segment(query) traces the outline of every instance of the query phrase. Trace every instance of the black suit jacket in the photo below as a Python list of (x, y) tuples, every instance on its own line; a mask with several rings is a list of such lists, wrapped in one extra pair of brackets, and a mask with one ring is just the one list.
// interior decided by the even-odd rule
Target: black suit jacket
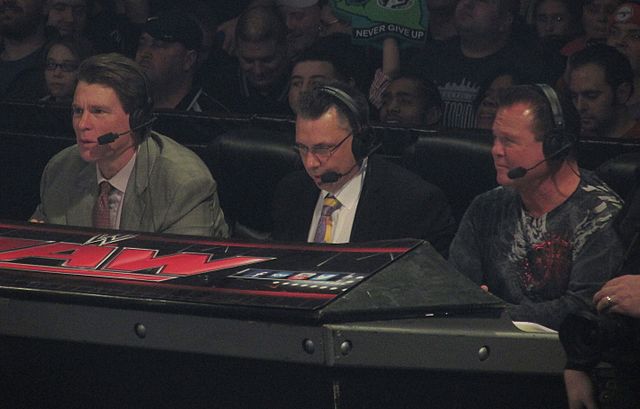
[[(443, 192), (437, 187), (427, 182), (404, 168), (377, 157), (370, 157), (362, 191), (359, 201), (349, 242), (358, 242), (404, 238), (415, 238), (427, 240), (442, 254), (446, 255), (449, 244), (455, 232), (455, 223)], [(314, 210), (320, 191), (305, 171), (297, 171), (285, 177), (278, 185), (273, 206), (273, 215), (274, 223), (273, 238), (277, 240), (306, 242)]]

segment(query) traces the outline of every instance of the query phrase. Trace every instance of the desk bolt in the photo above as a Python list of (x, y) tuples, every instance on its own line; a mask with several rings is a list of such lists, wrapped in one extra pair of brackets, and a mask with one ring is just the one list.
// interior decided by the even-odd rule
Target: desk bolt
[(315, 345), (313, 341), (309, 339), (304, 339), (303, 342), (303, 350), (307, 353), (311, 355), (312, 354), (315, 352)]
[(478, 356), (480, 361), (484, 361), (488, 359), (490, 356), (490, 350), (488, 346), (483, 346), (479, 349), (478, 354)]
[(138, 323), (134, 325), (134, 330), (136, 334), (139, 338), (143, 339), (146, 337), (147, 331), (146, 326), (145, 328), (144, 324)]

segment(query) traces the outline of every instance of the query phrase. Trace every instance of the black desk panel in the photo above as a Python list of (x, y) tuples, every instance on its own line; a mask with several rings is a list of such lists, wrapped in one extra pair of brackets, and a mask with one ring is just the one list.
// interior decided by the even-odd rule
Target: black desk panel
[[(427, 242), (408, 240), (338, 246), (300, 245), (273, 243), (218, 242), (196, 237), (106, 232), (42, 225), (0, 223), (0, 352), (2, 381), (6, 386), (2, 397), (20, 407), (44, 400), (55, 406), (112, 407), (164, 407), (176, 399), (188, 407), (414, 407), (523, 407), (532, 402), (523, 393), (545, 393), (545, 407), (564, 407), (561, 373), (565, 357), (555, 334), (522, 332), (504, 315), (502, 303), (448, 267)], [(428, 398), (433, 405), (417, 405)]]

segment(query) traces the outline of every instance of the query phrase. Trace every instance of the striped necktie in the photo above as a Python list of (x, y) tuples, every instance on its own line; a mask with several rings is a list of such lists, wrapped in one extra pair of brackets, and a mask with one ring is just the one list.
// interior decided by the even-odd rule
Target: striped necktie
[(318, 222), (318, 226), (314, 238), (314, 242), (319, 243), (329, 243), (332, 241), (333, 233), (333, 225), (332, 214), (341, 207), (341, 203), (331, 193), (324, 198), (320, 217)]
[(99, 194), (93, 209), (93, 226), (97, 228), (105, 228), (107, 229), (112, 228), (111, 223), (109, 204), (109, 195), (111, 192), (112, 188), (111, 184), (107, 181), (102, 181), (99, 186)]

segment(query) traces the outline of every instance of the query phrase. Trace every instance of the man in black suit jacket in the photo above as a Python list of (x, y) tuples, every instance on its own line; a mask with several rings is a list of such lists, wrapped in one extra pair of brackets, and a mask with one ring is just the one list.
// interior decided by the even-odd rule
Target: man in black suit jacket
[(401, 167), (377, 157), (368, 157), (376, 147), (368, 127), (368, 104), (363, 95), (346, 84), (332, 83), (317, 88), (301, 96), (299, 111), (296, 120), (296, 147), (306, 170), (293, 173), (284, 178), (277, 188), (273, 209), (274, 225), (273, 238), (277, 240), (313, 242), (321, 214), (324, 197), (333, 194), (342, 205), (332, 214), (333, 236), (329, 243), (354, 242), (404, 238), (417, 238), (427, 240), (444, 255), (456, 229), (446, 198), (441, 190)]

